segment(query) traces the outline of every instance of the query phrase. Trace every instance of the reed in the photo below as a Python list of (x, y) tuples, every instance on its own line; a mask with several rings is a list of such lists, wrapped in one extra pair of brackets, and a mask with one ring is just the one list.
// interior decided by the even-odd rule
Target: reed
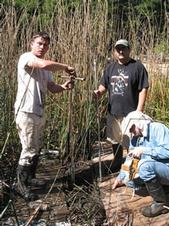
[[(167, 44), (169, 42), (168, 31), (168, 14), (166, 13), (164, 18), (163, 31), (159, 31), (158, 24), (151, 15), (142, 21), (142, 14), (134, 11), (129, 0), (128, 11), (128, 19), (125, 18), (125, 10), (122, 14), (121, 18), (117, 17), (121, 9), (116, 1), (94, 1), (90, 0), (76, 1), (72, 7), (67, 5), (66, 1), (58, 0), (52, 12), (49, 16), (47, 11), (41, 12), (36, 5), (30, 16), (25, 8), (18, 10), (13, 3), (8, 8), (0, 4), (0, 13), (2, 17), (0, 28), (0, 38), (1, 72), (0, 81), (0, 115), (1, 119), (0, 130), (0, 150), (2, 149), (8, 133), (10, 131), (10, 136), (7, 144), (16, 147), (16, 152), (19, 152), (18, 137), (15, 127), (13, 109), (17, 87), (16, 75), (17, 73), (17, 62), (20, 54), (29, 49), (29, 41), (32, 33), (38, 30), (45, 30), (51, 34), (51, 48), (49, 54), (50, 57), (59, 61), (73, 65), (76, 69), (78, 76), (87, 78), (84, 82), (76, 81), (75, 87), (72, 93), (72, 128), (71, 141), (74, 151), (75, 157), (79, 154), (81, 149), (85, 152), (88, 134), (94, 134), (94, 139), (98, 139), (97, 138), (96, 106), (92, 96), (92, 92), (98, 85), (105, 65), (110, 54), (109, 47), (110, 43), (122, 37), (129, 39), (133, 45), (132, 55), (143, 60), (145, 56), (153, 62), (154, 50), (155, 45), (160, 44), (158, 36), (163, 37)], [(60, 148), (61, 152), (65, 152), (65, 145), (68, 132), (69, 116), (68, 112), (69, 106), (69, 93), (65, 93), (60, 95), (48, 95), (46, 110), (47, 118), (47, 122), (45, 134), (44, 145), (47, 148)], [(150, 78), (150, 88), (149, 97), (146, 106), (146, 111), (157, 119), (167, 122), (168, 120), (169, 103), (168, 98), (168, 76), (167, 78), (149, 70)], [(106, 112), (106, 95), (99, 101), (99, 107), (100, 117), (104, 119)], [(54, 79), (58, 82), (63, 82), (65, 81), (58, 77), (59, 73), (54, 73)], [(96, 63), (96, 74), (94, 70), (94, 60)], [(91, 137), (90, 142), (94, 142)], [(154, 67), (153, 63), (150, 69)]]

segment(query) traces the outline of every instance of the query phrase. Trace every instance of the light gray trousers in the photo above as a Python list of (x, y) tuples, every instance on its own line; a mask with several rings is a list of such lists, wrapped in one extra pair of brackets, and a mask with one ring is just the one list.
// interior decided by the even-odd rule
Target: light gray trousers
[(32, 163), (32, 159), (34, 156), (39, 154), (40, 147), (41, 147), (44, 129), (45, 123), (45, 119), (44, 117), (40, 117), (37, 115), (32, 113), (20, 112), (19, 112), (16, 118), (16, 125), (18, 132), (21, 144), (22, 144), (22, 149), (19, 161), (19, 165), (26, 166), (31, 165)]

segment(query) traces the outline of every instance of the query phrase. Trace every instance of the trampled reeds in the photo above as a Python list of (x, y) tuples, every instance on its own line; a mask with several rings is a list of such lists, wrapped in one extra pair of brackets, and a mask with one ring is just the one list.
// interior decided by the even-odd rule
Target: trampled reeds
[[(1, 119), (0, 130), (0, 151), (3, 147), (9, 131), (10, 134), (7, 145), (15, 147), (16, 152), (20, 151), (18, 147), (19, 140), (15, 128), (13, 108), (17, 87), (17, 64), (20, 54), (29, 50), (29, 43), (32, 33), (41, 30), (49, 32), (51, 39), (51, 47), (48, 56), (61, 62), (69, 64), (75, 67), (77, 72), (77, 76), (86, 78), (86, 81), (75, 81), (75, 87), (72, 93), (72, 103), (70, 103), (69, 91), (58, 95), (48, 95), (46, 108), (47, 122), (44, 141), (45, 148), (54, 148), (59, 147), (62, 153), (66, 151), (66, 143), (71, 135), (71, 147), (76, 157), (80, 153), (86, 154), (87, 142), (93, 143), (97, 138), (97, 122), (96, 105), (92, 95), (93, 90), (97, 88), (104, 68), (110, 55), (111, 46), (117, 39), (122, 38), (129, 39), (132, 45), (132, 56), (135, 58), (146, 59), (146, 63), (149, 63), (150, 87), (149, 97), (146, 106), (146, 111), (156, 119), (168, 122), (169, 101), (168, 99), (169, 69), (165, 75), (160, 71), (153, 70), (156, 64), (158, 70), (158, 64), (153, 57), (161, 55), (161, 50), (155, 53), (155, 48), (165, 41), (166, 45), (164, 56), (168, 58), (169, 30), (169, 21), (168, 14), (165, 8), (160, 12), (163, 17), (159, 23), (153, 14), (147, 14), (134, 8), (128, 3), (128, 8), (122, 8), (119, 1), (94, 1), (90, 0), (76, 1), (68, 5), (65, 1), (57, 0), (54, 9), (49, 12), (46, 7), (40, 10), (36, 5), (30, 13), (26, 8), (16, 8), (15, 1), (7, 6), (0, 5), (1, 22), (0, 23), (0, 51), (1, 55), (0, 98), (0, 115)], [(106, 95), (99, 101), (99, 108), (100, 118), (104, 118), (106, 111)], [(53, 78), (60, 83), (64, 82), (64, 79), (59, 78), (60, 73), (56, 73)], [(71, 109), (71, 124), (70, 126), (69, 111)], [(160, 30), (158, 24), (161, 23)]]

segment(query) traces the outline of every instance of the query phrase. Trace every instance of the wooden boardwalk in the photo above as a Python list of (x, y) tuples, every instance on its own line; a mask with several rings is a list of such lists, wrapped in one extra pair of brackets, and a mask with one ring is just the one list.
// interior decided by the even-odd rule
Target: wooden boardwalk
[(152, 200), (150, 196), (143, 194), (134, 194), (133, 189), (129, 188), (125, 186), (116, 188), (115, 190), (112, 190), (112, 186), (115, 178), (113, 177), (109, 177), (108, 179), (104, 181), (99, 183), (100, 193), (101, 193), (101, 197), (106, 213), (107, 220), (109, 226), (164, 226), (168, 226), (169, 224), (169, 212), (168, 214), (164, 214), (157, 217), (151, 218), (144, 217), (140, 212), (140, 208), (151, 203)]

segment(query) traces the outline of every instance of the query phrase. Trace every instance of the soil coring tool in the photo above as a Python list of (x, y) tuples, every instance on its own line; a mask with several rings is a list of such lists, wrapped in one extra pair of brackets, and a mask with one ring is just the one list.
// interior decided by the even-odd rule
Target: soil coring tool
[[(69, 114), (68, 117), (68, 131), (67, 142), (67, 146), (68, 154), (70, 155), (71, 161), (71, 182), (74, 183), (75, 181), (75, 171), (74, 154), (74, 149), (72, 141), (72, 105), (73, 101), (72, 90), (70, 90), (69, 95), (69, 99), (68, 114)], [(61, 76), (61, 78), (69, 79), (73, 82), (75, 80), (80, 81), (84, 81), (85, 79), (86, 78), (71, 76)]]

